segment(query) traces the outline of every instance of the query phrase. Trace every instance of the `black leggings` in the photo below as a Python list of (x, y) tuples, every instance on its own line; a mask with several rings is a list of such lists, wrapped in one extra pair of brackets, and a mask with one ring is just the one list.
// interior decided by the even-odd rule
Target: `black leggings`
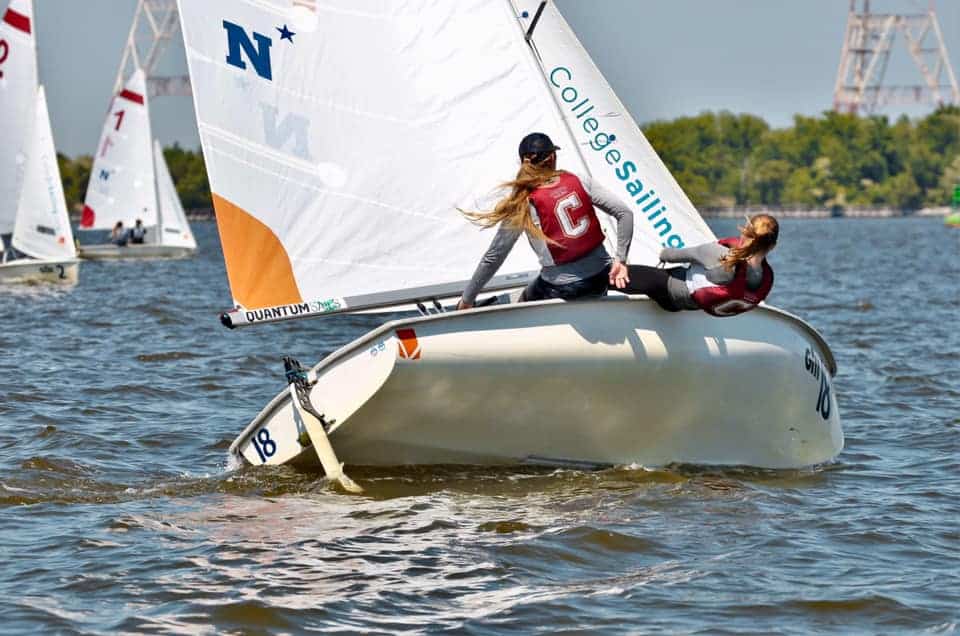
[(597, 274), (583, 280), (563, 285), (555, 285), (546, 281), (539, 275), (525, 289), (521, 295), (520, 302), (524, 302), (557, 298), (572, 300), (579, 298), (584, 298), (604, 296), (607, 291), (610, 267), (606, 267)]
[(682, 277), (684, 273), (684, 268), (680, 267), (668, 269), (663, 269), (641, 265), (628, 265), (630, 282), (621, 292), (631, 294), (641, 294), (646, 295), (658, 303), (660, 307), (668, 311), (675, 312), (681, 310), (670, 297), (668, 289), (668, 282), (671, 277)]

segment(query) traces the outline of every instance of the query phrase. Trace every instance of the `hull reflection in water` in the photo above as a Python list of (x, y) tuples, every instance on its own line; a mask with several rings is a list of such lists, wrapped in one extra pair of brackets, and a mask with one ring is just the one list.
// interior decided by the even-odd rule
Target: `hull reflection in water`
[(54, 283), (74, 285), (78, 282), (80, 262), (76, 259), (54, 260), (37, 260), (27, 258), (0, 264), (0, 283)]
[[(812, 327), (784, 312), (766, 306), (735, 318), (717, 319), (697, 311), (668, 315), (649, 300), (610, 298), (579, 302), (548, 301), (436, 315), (387, 323), (334, 353), (314, 368), (318, 380), (311, 390), (311, 403), (332, 423), (328, 434), (340, 460), (352, 465), (458, 464), (505, 465), (522, 463), (661, 466), (675, 463), (752, 466), (777, 469), (810, 466), (832, 460), (843, 448), (843, 435), (831, 384), (836, 367), (828, 346)], [(284, 391), (273, 400), (231, 445), (231, 451), (251, 464), (315, 464), (316, 458), (302, 422)]]

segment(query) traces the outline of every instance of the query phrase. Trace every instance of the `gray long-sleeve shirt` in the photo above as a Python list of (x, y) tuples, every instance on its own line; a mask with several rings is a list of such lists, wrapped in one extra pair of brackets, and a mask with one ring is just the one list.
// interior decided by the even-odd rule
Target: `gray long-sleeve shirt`
[[(698, 308), (692, 299), (692, 290), (689, 282), (697, 275), (702, 275), (713, 284), (720, 285), (730, 284), (735, 275), (735, 270), (728, 270), (722, 263), (722, 259), (730, 249), (716, 242), (712, 242), (686, 248), (665, 248), (661, 250), (660, 260), (666, 263), (690, 263), (683, 278), (672, 276), (668, 281), (668, 291), (672, 300), (680, 307), (688, 309)], [(763, 283), (763, 267), (747, 267), (747, 288), (756, 289)]]
[[(533, 236), (527, 235), (530, 245), (537, 254), (541, 264), (540, 276), (551, 284), (562, 285), (586, 279), (596, 274), (612, 263), (612, 259), (602, 244), (576, 261), (560, 264), (554, 263), (546, 242)], [(501, 223), (488, 249), (484, 255), (463, 293), (463, 303), (474, 305), (477, 295), (493, 276), (506, 259), (523, 230)], [(617, 196), (587, 176), (583, 176), (577, 175), (595, 207), (615, 218), (617, 222), (617, 259), (626, 262), (633, 234), (633, 213)], [(533, 218), (537, 219), (535, 207), (530, 203)]]

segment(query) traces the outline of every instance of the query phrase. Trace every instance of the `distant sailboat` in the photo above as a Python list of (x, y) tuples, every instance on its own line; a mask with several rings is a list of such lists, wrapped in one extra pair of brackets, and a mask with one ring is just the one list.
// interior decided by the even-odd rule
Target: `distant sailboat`
[(13, 259), (6, 250), (0, 264), (0, 283), (43, 281), (77, 283), (79, 267), (58, 165), (44, 89), (37, 85), (36, 50), (32, 4), (29, 0), (12, 0), (0, 24), (0, 234), (12, 233), (11, 242), (18, 255)]
[(137, 70), (114, 98), (102, 132), (92, 169), (80, 225), (80, 230), (111, 230), (119, 220), (128, 231), (139, 219), (147, 229), (144, 243), (80, 245), (80, 256), (88, 259), (147, 258), (178, 258), (192, 255), (196, 249), (196, 244), (159, 145), (152, 140), (146, 80), (143, 70)]
[[(320, 463), (330, 477), (343, 478), (339, 460), (366, 465), (441, 464), (659, 465), (682, 463), (789, 468), (827, 462), (843, 448), (843, 435), (830, 381), (837, 369), (830, 348), (813, 328), (790, 314), (765, 305), (735, 318), (718, 319), (701, 312), (669, 314), (644, 297), (501, 304), (461, 312), (445, 312), (443, 304), (458, 297), (492, 237), (467, 223), (456, 207), (476, 209), (482, 193), (516, 173), (516, 142), (530, 131), (545, 131), (562, 147), (561, 168), (592, 175), (632, 204), (636, 220), (631, 262), (655, 264), (661, 245), (680, 247), (716, 239), (553, 6), (543, 3), (502, 0), (355, 4), (352, 0), (178, 0), (199, 125), (234, 305), (222, 318), (229, 327), (421, 303), (423, 317), (388, 322), (344, 346), (308, 371), (286, 360), (289, 389), (274, 397), (235, 440), (230, 451), (248, 464)], [(538, 274), (533, 251), (517, 246), (486, 291), (515, 292)]]

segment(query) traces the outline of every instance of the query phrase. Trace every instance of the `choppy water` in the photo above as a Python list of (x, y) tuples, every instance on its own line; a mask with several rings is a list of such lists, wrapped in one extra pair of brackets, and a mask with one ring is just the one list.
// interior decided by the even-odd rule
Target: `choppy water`
[(311, 362), (380, 322), (376, 317), (342, 318), (227, 332), (216, 319), (229, 297), (214, 227), (198, 223), (202, 252), (194, 261), (85, 264), (73, 291), (0, 289), (0, 547), (0, 633), (298, 633), (307, 632), (626, 633), (957, 633), (960, 616), (960, 231), (948, 231), (938, 219), (785, 221), (775, 258), (779, 280), (770, 300), (809, 319), (831, 342), (841, 369), (836, 385), (848, 446), (835, 464), (816, 471), (769, 472), (617, 469), (603, 472), (421, 469), (350, 473), (368, 490), (363, 498), (338, 494), (316, 476), (287, 469), (228, 469), (226, 448), (252, 415), (282, 386), (281, 354)]

